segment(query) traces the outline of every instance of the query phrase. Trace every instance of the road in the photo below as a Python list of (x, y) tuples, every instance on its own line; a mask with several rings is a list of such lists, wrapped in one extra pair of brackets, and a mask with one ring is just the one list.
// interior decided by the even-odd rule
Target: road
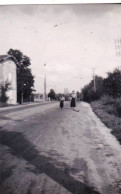
[(121, 147), (113, 135), (110, 134), (111, 130), (107, 128), (93, 112), (89, 104), (83, 102), (79, 102), (76, 108), (81, 111), (77, 112), (72, 110), (69, 106), (69, 102), (66, 102), (63, 110), (60, 110), (58, 102), (42, 105), (30, 106), (26, 106), (22, 108), (14, 108), (14, 110), (0, 111), (0, 194), (77, 194), (116, 194), (121, 193)]

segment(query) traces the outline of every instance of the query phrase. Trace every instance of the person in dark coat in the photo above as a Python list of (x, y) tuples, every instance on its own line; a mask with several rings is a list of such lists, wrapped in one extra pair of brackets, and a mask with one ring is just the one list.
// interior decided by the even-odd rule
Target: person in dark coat
[(63, 94), (60, 98), (60, 107), (61, 109), (65, 106), (64, 105), (65, 98)]
[(70, 105), (73, 110), (76, 106), (76, 99), (77, 99), (76, 95), (74, 91), (72, 91), (71, 97), (71, 101)]

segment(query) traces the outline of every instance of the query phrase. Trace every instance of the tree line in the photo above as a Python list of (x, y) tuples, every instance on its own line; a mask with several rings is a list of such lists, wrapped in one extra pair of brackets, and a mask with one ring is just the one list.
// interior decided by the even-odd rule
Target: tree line
[[(90, 102), (99, 99), (104, 95), (108, 96), (114, 99), (116, 103), (116, 100), (121, 97), (121, 72), (120, 68), (116, 68), (112, 71), (114, 72), (108, 72), (106, 78), (102, 78), (101, 76), (95, 76), (95, 79), (91, 80), (90, 83), (85, 86), (84, 87), (82, 90), (83, 98), (81, 98), (85, 101)], [(94, 89), (94, 84), (95, 84), (95, 88)], [(96, 91), (95, 89), (96, 87)], [(95, 80), (95, 83), (94, 82)]]

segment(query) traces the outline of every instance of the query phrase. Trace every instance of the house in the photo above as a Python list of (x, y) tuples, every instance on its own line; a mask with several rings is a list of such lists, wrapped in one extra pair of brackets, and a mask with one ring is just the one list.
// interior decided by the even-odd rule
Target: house
[(10, 90), (8, 91), (7, 92), (8, 99), (7, 103), (10, 104), (16, 104), (17, 102), (17, 69), (16, 65), (17, 63), (14, 57), (13, 57), (9, 55), (0, 55), (0, 84), (6, 82), (4, 81), (8, 81), (11, 85), (10, 86)]

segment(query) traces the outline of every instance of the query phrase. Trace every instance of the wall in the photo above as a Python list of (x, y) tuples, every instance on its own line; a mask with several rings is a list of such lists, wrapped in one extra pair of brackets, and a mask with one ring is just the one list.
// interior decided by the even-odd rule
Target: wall
[(0, 82), (2, 82), (3, 80), (3, 82), (7, 81), (11, 83), (11, 88), (7, 93), (7, 95), (9, 98), (7, 103), (10, 104), (16, 104), (17, 102), (17, 84), (16, 69), (16, 64), (11, 60), (7, 60), (5, 61), (0, 63)]

